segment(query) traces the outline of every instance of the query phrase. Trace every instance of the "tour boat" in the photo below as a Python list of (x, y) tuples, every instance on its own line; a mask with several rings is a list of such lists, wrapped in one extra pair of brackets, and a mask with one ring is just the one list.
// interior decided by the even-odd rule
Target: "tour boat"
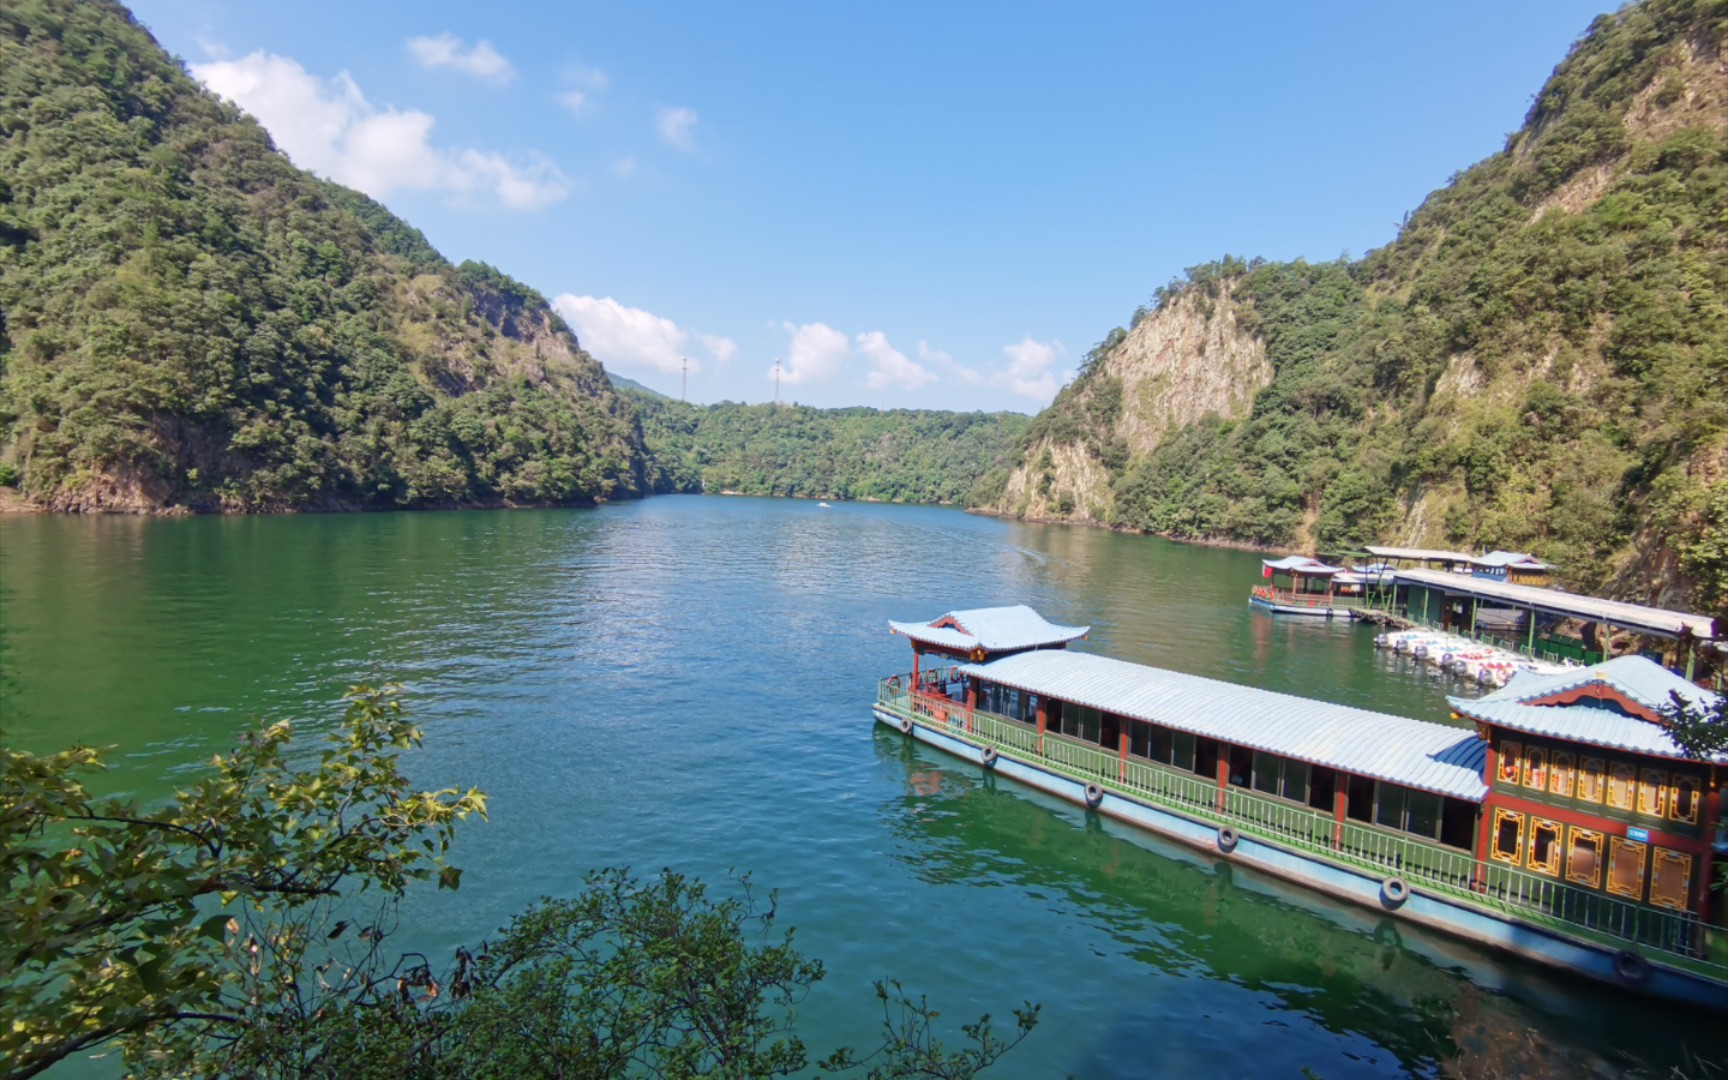
[(1669, 738), (1660, 713), (1673, 693), (1702, 706), (1714, 696), (1640, 656), (1549, 674), (1516, 671), (1505, 686), (1477, 699), (1448, 698), (1459, 727), (1373, 712), (1116, 660), (1067, 648), (1090, 628), (1052, 624), (1027, 606), (953, 611), (929, 622), (890, 622), (913, 646), (912, 671), (879, 681), (875, 721), (1005, 777), (1227, 859), (1402, 919), (1597, 980), (1670, 1000), (1728, 1012), (1728, 940), (1721, 892), (1710, 889), (1722, 843), (1720, 778), (1728, 759), (1690, 760)]

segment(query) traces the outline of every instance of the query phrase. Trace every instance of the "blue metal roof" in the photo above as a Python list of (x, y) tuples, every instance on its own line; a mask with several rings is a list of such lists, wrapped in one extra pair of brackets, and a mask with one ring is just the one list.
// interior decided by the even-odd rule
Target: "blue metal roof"
[(1530, 705), (1530, 701), (1595, 685), (1609, 688), (1655, 712), (1671, 705), (1671, 692), (1694, 705), (1708, 705), (1716, 700), (1716, 695), (1694, 685), (1642, 656), (1625, 656), (1592, 666), (1550, 675), (1521, 674), (1496, 691), (1477, 699), (1447, 698), (1458, 713), (1506, 728), (1605, 747), (1671, 758), (1686, 757), (1661, 725), (1624, 712), (1608, 704)]
[(1486, 747), (1473, 731), (1292, 696), (1074, 651), (1028, 652), (984, 664), (964, 665), (960, 671), (998, 684), (1353, 773), (1468, 800), (1481, 801), (1488, 790), (1482, 780)]
[(1262, 559), (1264, 566), (1275, 571), (1294, 572), (1318, 576), (1342, 572), (1344, 568), (1328, 565), (1316, 559), (1302, 556), (1289, 556), (1278, 560)]
[[(1699, 639), (1714, 640), (1713, 620), (1708, 616), (1667, 610), (1585, 596), (1537, 586), (1514, 584), (1494, 579), (1434, 570), (1403, 569), (1396, 572), (1397, 582), (1441, 589), (1452, 594), (1484, 597), (1551, 614), (1597, 622), (1672, 638), (1688, 633)], [(1369, 548), (1373, 552), (1390, 550)]]
[[(1089, 626), (1074, 627), (1052, 624), (1027, 605), (953, 611), (927, 623), (889, 622), (891, 631), (921, 642), (969, 652), (979, 648), (992, 652), (1032, 648), (1066, 642), (1085, 636), (1090, 630)], [(956, 623), (956, 627), (936, 626), (949, 621)]]

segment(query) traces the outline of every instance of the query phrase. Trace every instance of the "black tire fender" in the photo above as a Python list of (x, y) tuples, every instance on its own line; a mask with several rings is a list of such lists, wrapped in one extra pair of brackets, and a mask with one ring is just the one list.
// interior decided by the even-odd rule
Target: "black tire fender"
[(910, 735), (913, 730), (914, 724), (910, 717), (903, 717), (900, 722), (900, 729), (903, 734)]
[(1650, 975), (1650, 966), (1643, 956), (1629, 949), (1623, 949), (1615, 954), (1613, 961), (1615, 975), (1624, 982), (1633, 985), (1642, 984)]
[(1217, 834), (1217, 846), (1222, 852), (1229, 853), (1234, 850), (1240, 839), (1238, 832), (1232, 827), (1227, 825), (1219, 828)]
[(995, 748), (987, 746), (983, 748), (981, 756), (982, 763), (985, 768), (993, 768), (996, 764), (999, 755)]
[(1086, 784), (1084, 792), (1084, 798), (1087, 806), (1092, 809), (1098, 808), (1101, 804), (1104, 794), (1102, 787), (1095, 782)]
[(1382, 904), (1388, 908), (1396, 908), (1401, 906), (1408, 900), (1410, 893), (1409, 885), (1402, 877), (1392, 876), (1385, 879), (1382, 883), (1380, 893)]

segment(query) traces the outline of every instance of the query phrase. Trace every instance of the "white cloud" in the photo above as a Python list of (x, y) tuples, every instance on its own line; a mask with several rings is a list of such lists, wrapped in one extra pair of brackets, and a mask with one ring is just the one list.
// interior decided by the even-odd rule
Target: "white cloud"
[(633, 178), (638, 170), (638, 161), (633, 155), (627, 155), (612, 162), (612, 171), (618, 179), (627, 181)]
[(190, 71), (214, 92), (239, 104), (267, 128), (276, 144), (299, 165), (380, 199), (397, 190), (437, 190), (463, 198), (488, 196), (510, 209), (535, 210), (561, 200), (569, 194), (571, 183), (551, 160), (537, 153), (508, 157), (495, 151), (437, 148), (430, 141), (435, 118), (425, 112), (373, 106), (346, 70), (328, 81), (309, 74), (294, 60), (258, 50), (241, 59), (191, 65)]
[(683, 107), (667, 107), (660, 110), (656, 123), (656, 127), (663, 141), (674, 148), (688, 152), (694, 152), (696, 148), (695, 139), (695, 131), (698, 121), (698, 115), (694, 109)]
[(791, 335), (786, 367), (781, 381), (790, 385), (818, 383), (830, 381), (837, 376), (852, 353), (851, 344), (846, 334), (820, 323), (797, 325), (787, 322), (781, 324), (784, 331)]
[(1057, 377), (1050, 369), (1056, 358), (1060, 343), (1045, 344), (1028, 336), (1020, 342), (1006, 346), (1002, 350), (1010, 362), (1006, 371), (998, 373), (991, 381), (1005, 386), (1016, 395), (1042, 401), (1052, 399), (1059, 387)]
[(973, 368), (961, 364), (945, 351), (933, 348), (924, 340), (919, 340), (917, 348), (919, 358), (926, 364), (941, 368), (953, 374), (965, 384), (971, 386), (985, 386), (989, 380), (984, 374)]
[(449, 67), (500, 85), (510, 82), (516, 73), (512, 64), (487, 41), (481, 39), (464, 52), (463, 39), (446, 32), (435, 36), (419, 36), (411, 38), (406, 42), (407, 48), (423, 66), (430, 69)]
[[(608, 367), (636, 367), (671, 373), (681, 373), (693, 337), (719, 362), (725, 364), (735, 355), (738, 346), (729, 338), (687, 330), (669, 319), (638, 308), (625, 306), (611, 297), (599, 298), (565, 293), (552, 300), (553, 307), (571, 324), (584, 348)], [(700, 362), (691, 358), (689, 369), (692, 374), (702, 371)]]
[(871, 331), (857, 335), (857, 351), (869, 362), (870, 370), (866, 378), (866, 387), (877, 390), (895, 387), (913, 390), (937, 380), (937, 376), (892, 347), (882, 331)]
[(591, 111), (592, 106), (588, 96), (584, 91), (572, 90), (556, 94), (554, 100), (575, 116), (580, 117)]
[(226, 44), (213, 36), (203, 33), (198, 33), (194, 39), (195, 43), (206, 56), (212, 59), (222, 59), (230, 56), (230, 50)]
[(709, 334), (697, 334), (698, 338), (709, 353), (714, 356), (717, 362), (722, 365), (729, 363), (736, 354), (738, 347), (735, 341), (722, 336)]
[(610, 85), (610, 78), (603, 70), (573, 62), (564, 68), (563, 75), (566, 83), (583, 87), (596, 92), (606, 90)]

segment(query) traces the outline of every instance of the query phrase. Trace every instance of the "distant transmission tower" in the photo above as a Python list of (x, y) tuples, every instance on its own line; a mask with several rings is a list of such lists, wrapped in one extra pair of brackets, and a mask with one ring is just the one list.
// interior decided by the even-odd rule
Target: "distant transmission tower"
[(780, 386), (781, 364), (778, 357), (775, 362), (774, 372), (775, 388), (775, 404), (778, 406), (781, 402)]
[(683, 358), (683, 378), (681, 394), (681, 401), (687, 402), (688, 370), (689, 361), (687, 357)]

